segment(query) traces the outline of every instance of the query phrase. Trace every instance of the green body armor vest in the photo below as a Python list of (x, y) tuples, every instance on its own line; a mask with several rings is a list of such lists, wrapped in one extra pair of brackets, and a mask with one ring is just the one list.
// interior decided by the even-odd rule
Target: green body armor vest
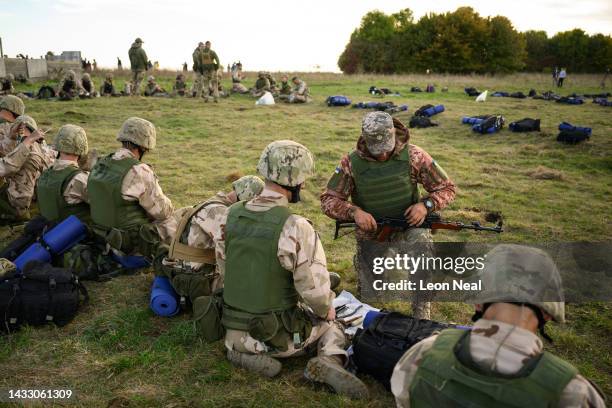
[(246, 209), (243, 201), (230, 206), (225, 231), (226, 268), (224, 282), (224, 305), (223, 324), (229, 328), (249, 331), (249, 321), (254, 318), (294, 309), (297, 304), (298, 296), (294, 286), (293, 274), (281, 266), (277, 256), (279, 238), (284, 225), (291, 212), (287, 207), (279, 206), (264, 212), (255, 212)]
[(137, 201), (130, 201), (123, 199), (121, 191), (123, 179), (129, 170), (140, 162), (134, 158), (127, 158), (120, 160), (112, 160), (112, 154), (98, 161), (91, 171), (88, 181), (88, 193), (90, 198), (91, 216), (93, 222), (101, 227), (128, 230), (149, 223), (146, 212)]
[(571, 365), (546, 351), (529, 361), (517, 374), (504, 376), (493, 373), (486, 373), (479, 369), (473, 361), (469, 352), (470, 332), (456, 329), (445, 329), (436, 339), (431, 349), (425, 353), (410, 387), (410, 406), (415, 407), (439, 408), (444, 407), (528, 407), (532, 408), (557, 407), (563, 390), (579, 371)]
[(38, 205), (41, 215), (50, 221), (61, 221), (71, 215), (75, 215), (82, 221), (86, 223), (90, 222), (90, 209), (88, 204), (84, 202), (76, 204), (68, 204), (63, 196), (67, 186), (73, 178), (82, 171), (72, 165), (61, 170), (48, 169), (43, 172), (37, 182), (36, 190)]
[(369, 161), (362, 158), (354, 151), (349, 156), (351, 163), (355, 186), (352, 196), (352, 202), (365, 211), (370, 213), (374, 218), (387, 217), (403, 218), (405, 210), (411, 205), (419, 201), (418, 186), (412, 183), (410, 175), (410, 166), (409, 147), (385, 162)]

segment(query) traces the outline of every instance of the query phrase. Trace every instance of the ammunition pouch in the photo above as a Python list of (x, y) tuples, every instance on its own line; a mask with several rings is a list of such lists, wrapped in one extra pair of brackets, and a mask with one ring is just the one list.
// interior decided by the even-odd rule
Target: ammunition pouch
[(221, 322), (221, 318), (223, 310), (222, 288), (209, 296), (199, 296), (193, 300), (193, 307), (194, 323), (197, 334), (206, 342), (211, 343), (219, 340), (223, 338), (225, 334), (225, 329)]

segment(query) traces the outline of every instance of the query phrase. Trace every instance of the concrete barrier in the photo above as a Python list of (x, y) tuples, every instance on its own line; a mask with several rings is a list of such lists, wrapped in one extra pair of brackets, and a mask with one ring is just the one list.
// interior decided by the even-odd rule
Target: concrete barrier
[(43, 59), (28, 59), (26, 61), (28, 78), (37, 79), (42, 79), (46, 78), (48, 73), (47, 70), (47, 61)]
[(7, 73), (5, 67), (5, 65), (4, 58), (0, 58), (0, 77), (5, 77)]

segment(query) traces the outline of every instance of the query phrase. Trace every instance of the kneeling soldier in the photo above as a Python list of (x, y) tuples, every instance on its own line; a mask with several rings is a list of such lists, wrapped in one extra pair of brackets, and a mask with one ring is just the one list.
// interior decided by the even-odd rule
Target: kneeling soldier
[(309, 361), (304, 375), (311, 380), (328, 384), (341, 394), (356, 398), (367, 397), (367, 387), (356, 377), (344, 368), (349, 359), (345, 350), (347, 342), (343, 329), (335, 320), (335, 310), (332, 304), (335, 295), (330, 288), (330, 275), (326, 266), (326, 257), (319, 237), (307, 219), (291, 213), (287, 203), (297, 203), (300, 199), (300, 191), (307, 177), (313, 173), (314, 161), (311, 152), (300, 143), (284, 140), (270, 143), (259, 158), (258, 171), (266, 180), (265, 188), (259, 196), (247, 202), (233, 204), (222, 221), (225, 229), (215, 239), (219, 271), (224, 274), (223, 310), (222, 323), (226, 330), (225, 342), (228, 358), (233, 364), (269, 377), (277, 375), (281, 369), (281, 363), (276, 359), (298, 356), (316, 348), (318, 355)]

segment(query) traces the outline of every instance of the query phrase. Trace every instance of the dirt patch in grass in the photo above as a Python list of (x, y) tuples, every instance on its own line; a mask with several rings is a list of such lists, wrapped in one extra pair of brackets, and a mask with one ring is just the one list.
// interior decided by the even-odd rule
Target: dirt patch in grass
[(536, 168), (525, 173), (530, 177), (535, 179), (546, 180), (565, 180), (566, 178), (563, 172), (561, 171), (545, 167), (546, 166), (539, 166)]

